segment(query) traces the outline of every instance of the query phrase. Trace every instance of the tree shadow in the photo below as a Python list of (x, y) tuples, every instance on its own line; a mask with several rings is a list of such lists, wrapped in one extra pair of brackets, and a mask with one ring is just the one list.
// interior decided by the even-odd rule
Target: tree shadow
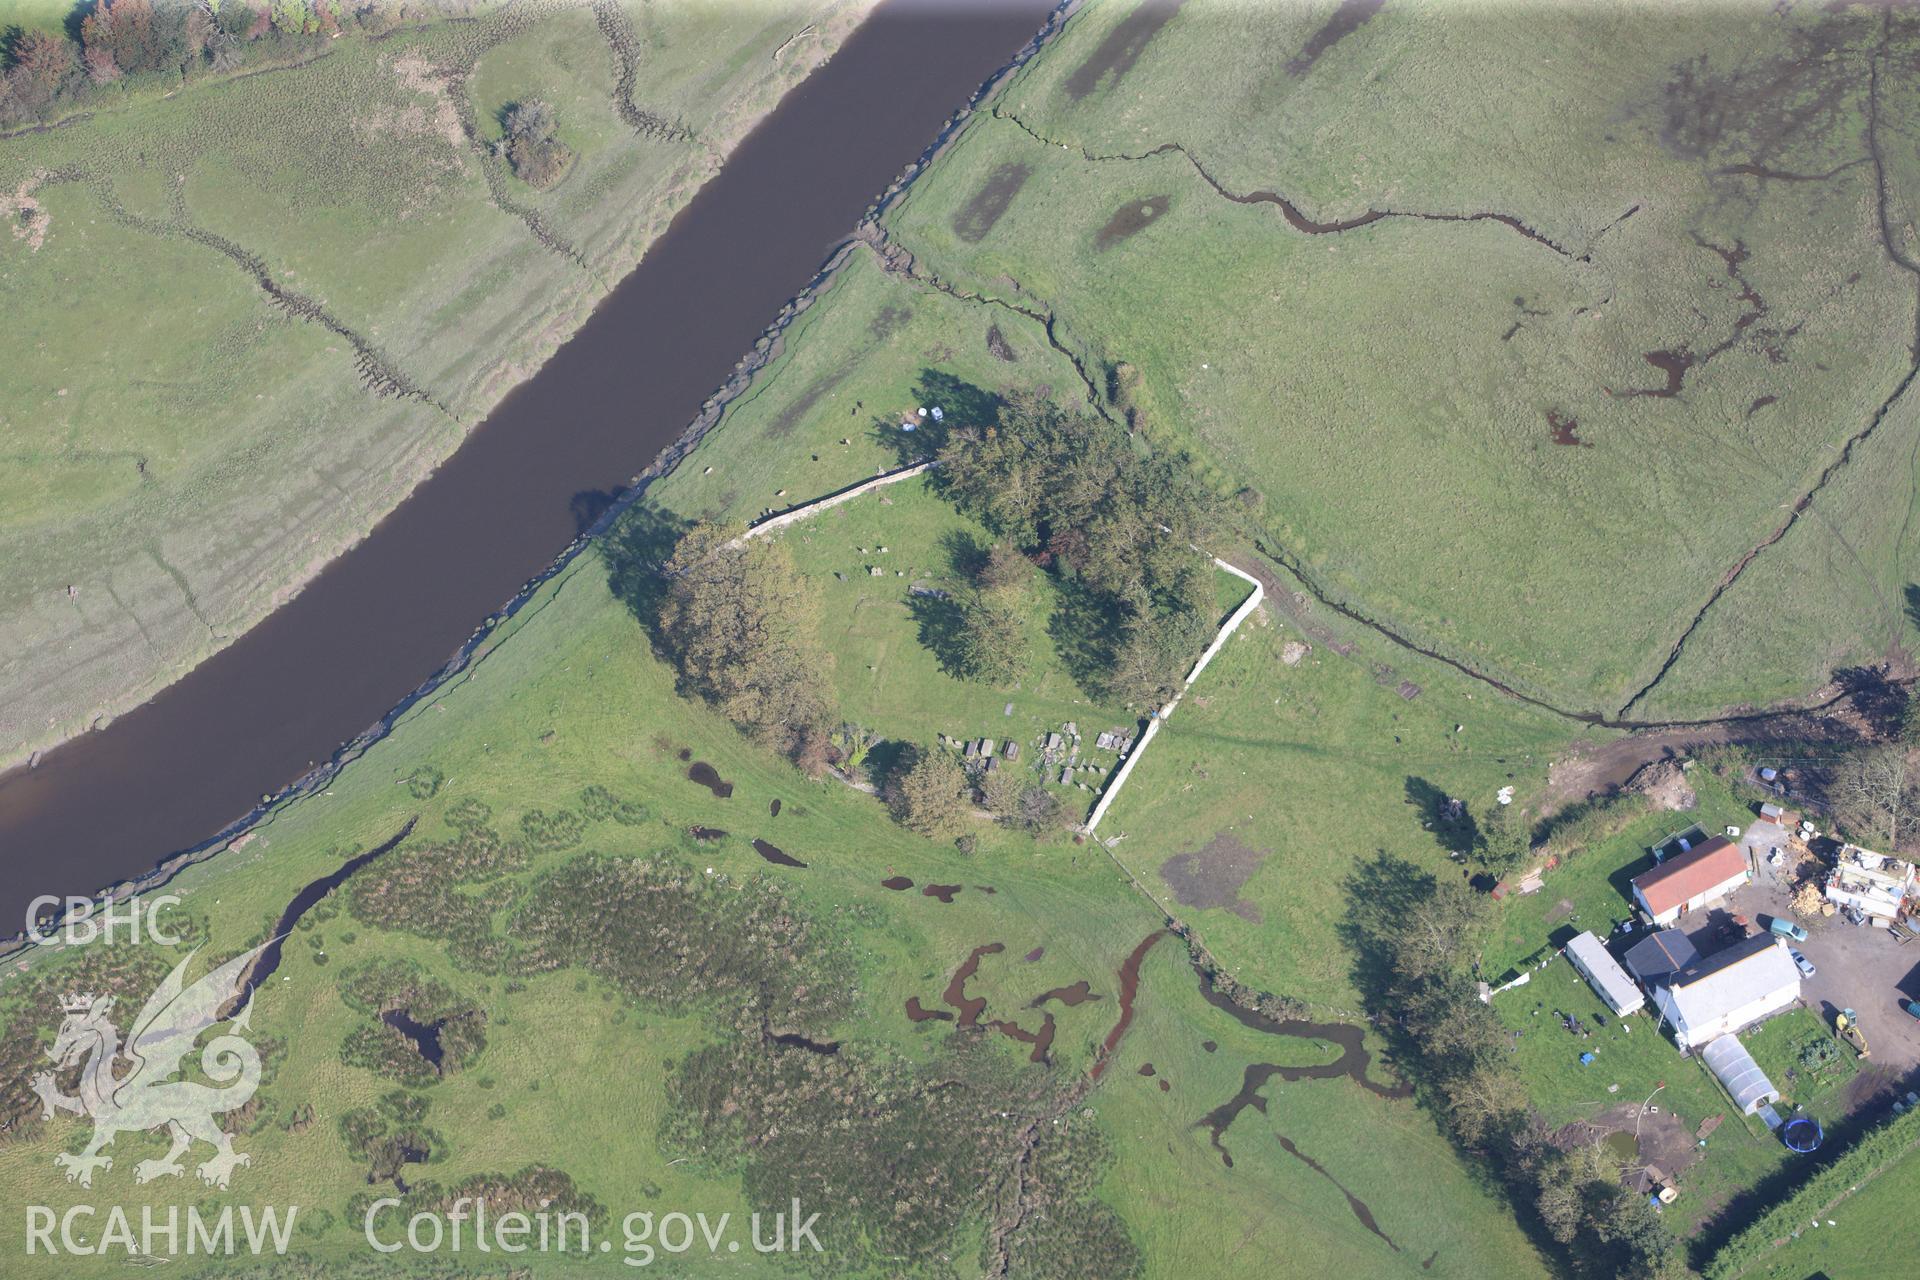
[(965, 662), (962, 638), (965, 625), (964, 608), (948, 595), (912, 594), (909, 598), (909, 610), (916, 623), (920, 643), (932, 653), (943, 672), (957, 678), (965, 678)]
[(1910, 583), (1904, 588), (1905, 608), (1906, 615), (1910, 623), (1920, 629), (1920, 583)]
[(1406, 802), (1415, 807), (1425, 828), (1433, 834), (1436, 841), (1445, 852), (1471, 853), (1481, 843), (1477, 823), (1461, 800), (1451, 797), (1443, 790), (1426, 779), (1409, 775), (1405, 780)]
[[(997, 424), (1005, 403), (1004, 397), (943, 371), (923, 368), (914, 389), (915, 405), (906, 414), (873, 418), (869, 437), (895, 456), (898, 466), (912, 465), (936, 457), (956, 427), (969, 428), (985, 427)], [(919, 407), (929, 410), (925, 418), (917, 415)]]
[(602, 553), (608, 568), (609, 587), (646, 631), (657, 653), (663, 647), (658, 627), (659, 609), (666, 593), (667, 581), (660, 570), (692, 524), (676, 514), (641, 502), (622, 514), (602, 538)]
[(1125, 620), (1118, 602), (1112, 597), (1097, 591), (1075, 576), (1059, 575), (1053, 579), (1061, 606), (1049, 617), (1048, 630), (1055, 652), (1065, 669), (1085, 693), (1098, 697), (1113, 667), (1116, 648), (1123, 632)]
[(985, 567), (988, 557), (988, 547), (965, 530), (950, 530), (940, 536), (940, 548), (947, 559), (949, 570), (953, 575), (969, 582), (974, 581)]
[(606, 513), (624, 493), (623, 489), (607, 490), (584, 490), (575, 494), (570, 501), (570, 510), (577, 536), (591, 532)]
[(885, 794), (891, 790), (898, 776), (913, 764), (918, 755), (918, 748), (910, 742), (894, 739), (883, 739), (870, 744), (861, 760), (861, 767), (866, 775), (866, 780)]
[(1886, 667), (1855, 666), (1841, 669), (1834, 673), (1834, 678), (1860, 714), (1879, 734), (1898, 733), (1905, 710), (1908, 696), (1904, 688), (1891, 680)]

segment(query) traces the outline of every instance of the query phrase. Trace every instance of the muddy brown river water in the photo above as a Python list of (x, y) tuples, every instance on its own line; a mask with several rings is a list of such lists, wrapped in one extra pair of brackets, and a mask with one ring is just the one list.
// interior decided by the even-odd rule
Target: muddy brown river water
[(873, 200), (939, 135), (943, 122), (1040, 30), (1052, 6), (1040, 0), (954, 5), (921, 0), (887, 0), (832, 59), (791, 92), (679, 215), (641, 263), (537, 374), (511, 394), (446, 463), (362, 541), (268, 619), (150, 702), (0, 779), (0, 936), (15, 933), (35, 895), (89, 893), (203, 843), (375, 723), (439, 668), (476, 628), (581, 532), (582, 512), (598, 512), (679, 436), (787, 301), (803, 288)]

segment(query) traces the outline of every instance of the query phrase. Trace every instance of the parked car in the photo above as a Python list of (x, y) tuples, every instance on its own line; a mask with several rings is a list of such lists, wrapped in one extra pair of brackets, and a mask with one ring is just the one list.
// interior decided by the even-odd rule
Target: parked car
[(1920, 1020), (1920, 1001), (1907, 1001), (1903, 1006), (1904, 1010), (1911, 1016), (1913, 1016), (1916, 1020)]
[(1771, 918), (1768, 926), (1771, 933), (1803, 944), (1808, 938), (1807, 931), (1796, 923), (1776, 916)]
[(1816, 973), (1816, 968), (1798, 949), (1789, 948), (1789, 954), (1799, 971), (1803, 979), (1812, 979)]

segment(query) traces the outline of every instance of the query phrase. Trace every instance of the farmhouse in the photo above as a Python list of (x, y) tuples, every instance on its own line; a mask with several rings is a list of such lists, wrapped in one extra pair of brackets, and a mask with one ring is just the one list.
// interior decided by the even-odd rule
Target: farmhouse
[(1841, 850), (1825, 887), (1825, 897), (1841, 908), (1882, 928), (1899, 917), (1916, 886), (1916, 870), (1912, 863), (1847, 844)]
[(1746, 939), (1672, 974), (1654, 996), (1662, 1020), (1671, 1027), (1682, 1049), (1692, 1049), (1758, 1021), (1792, 1004), (1799, 995), (1800, 975), (1783, 940), (1767, 933)]
[(1567, 944), (1566, 953), (1570, 962), (1614, 1013), (1623, 1016), (1645, 1006), (1645, 997), (1626, 972), (1607, 950), (1604, 944), (1591, 931), (1580, 933)]
[(1631, 880), (1634, 900), (1655, 926), (1666, 927), (1682, 916), (1710, 904), (1741, 886), (1752, 876), (1746, 853), (1724, 836), (1716, 836), (1701, 845), (1668, 860)]
[(1624, 957), (1626, 968), (1649, 990), (1665, 983), (1671, 974), (1697, 962), (1700, 955), (1684, 932), (1678, 929), (1664, 929), (1644, 938), (1627, 951)]

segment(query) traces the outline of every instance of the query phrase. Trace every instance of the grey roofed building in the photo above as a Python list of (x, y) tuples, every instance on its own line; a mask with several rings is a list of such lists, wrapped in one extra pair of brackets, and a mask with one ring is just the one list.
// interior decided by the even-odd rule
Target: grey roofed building
[(1625, 953), (1624, 962), (1627, 969), (1648, 989), (1665, 982), (1671, 974), (1699, 962), (1699, 954), (1684, 932), (1676, 928), (1656, 932), (1637, 943)]
[(1702, 1051), (1703, 1059), (1746, 1115), (1753, 1115), (1763, 1106), (1778, 1100), (1780, 1095), (1749, 1052), (1733, 1034), (1726, 1034), (1708, 1043)]
[(1567, 944), (1566, 953), (1570, 961), (1614, 1013), (1623, 1016), (1644, 1007), (1645, 997), (1627, 973), (1606, 949), (1605, 945), (1591, 932), (1582, 932)]

